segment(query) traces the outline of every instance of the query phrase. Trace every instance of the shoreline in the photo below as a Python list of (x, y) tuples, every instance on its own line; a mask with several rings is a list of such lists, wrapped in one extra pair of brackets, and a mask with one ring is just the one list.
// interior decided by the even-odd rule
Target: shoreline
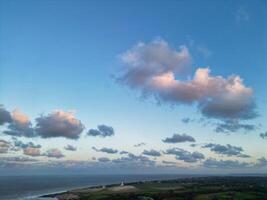
[[(262, 175), (256, 174), (258, 175), (246, 175), (248, 176), (233, 175), (227, 174), (229, 175), (194, 175), (170, 178), (166, 179), (156, 179), (146, 180), (134, 181), (124, 182), (124, 186), (129, 186), (134, 184), (147, 183), (156, 183), (172, 181), (178, 180), (181, 181), (185, 181), (194, 180), (202, 178), (212, 178), (210, 177), (217, 178), (253, 178), (251, 177), (258, 178), (262, 178), (267, 177), (267, 175), (266, 174)], [(71, 194), (80, 190), (86, 190), (91, 191), (97, 189), (101, 190), (102, 189), (109, 189), (114, 187), (118, 187), (120, 186), (120, 182), (116, 182), (118, 183), (113, 183), (101, 184), (76, 187), (69, 189), (59, 191), (51, 193), (40, 195), (36, 198), (40, 198), (40, 200), (48, 198), (52, 198), (55, 200), (60, 200), (65, 198), (57, 198), (57, 196)]]
[[(80, 187), (71, 189), (70, 190), (62, 191), (57, 192), (38, 196), (38, 198), (53, 198), (56, 200), (58, 200), (59, 199), (55, 197), (57, 196), (67, 194), (69, 194), (77, 190), (85, 190), (102, 189), (104, 185), (105, 188), (119, 187), (121, 183), (112, 183), (110, 184), (96, 185)], [(191, 175), (192, 176), (184, 177), (176, 177), (172, 179), (160, 179), (146, 180), (134, 181), (124, 182), (124, 185), (127, 186), (132, 184), (149, 183), (158, 182), (162, 182), (178, 180), (187, 180), (191, 179), (200, 178), (211, 177), (206, 175), (201, 175), (197, 176)]]

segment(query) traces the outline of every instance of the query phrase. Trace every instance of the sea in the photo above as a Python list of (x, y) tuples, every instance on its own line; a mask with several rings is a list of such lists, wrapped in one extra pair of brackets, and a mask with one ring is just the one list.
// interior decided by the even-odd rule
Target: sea
[(48, 194), (57, 193), (67, 191), (73, 189), (94, 186), (113, 184), (119, 184), (122, 182), (126, 183), (129, 182), (143, 181), (158, 180), (167, 180), (181, 178), (186, 176), (169, 174), (159, 175), (160, 174), (154, 175), (148, 175), (31, 175), (9, 176), (0, 176), (0, 200), (54, 200), (54, 198), (40, 198), (40, 196)]

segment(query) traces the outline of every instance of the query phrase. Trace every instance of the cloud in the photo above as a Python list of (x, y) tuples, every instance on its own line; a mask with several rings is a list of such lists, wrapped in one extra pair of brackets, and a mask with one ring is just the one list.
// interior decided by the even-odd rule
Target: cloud
[(57, 110), (47, 115), (41, 115), (40, 117), (36, 118), (36, 126), (35, 130), (37, 134), (43, 138), (64, 137), (70, 139), (78, 139), (80, 135), (84, 129), (84, 125), (82, 124), (80, 120), (76, 119), (73, 112), (67, 112), (59, 110)]
[(258, 114), (255, 110), (256, 106), (253, 97), (253, 90), (245, 86), (242, 79), (237, 75), (232, 75), (226, 78), (219, 76), (212, 76), (209, 68), (198, 68), (195, 73), (192, 79), (179, 79), (182, 75), (182, 71), (186, 71), (191, 62), (191, 57), (188, 49), (184, 46), (178, 51), (169, 47), (169, 46), (164, 40), (157, 40), (147, 44), (142, 43), (138, 44), (131, 49), (122, 54), (121, 59), (124, 67), (122, 75), (118, 76), (118, 81), (134, 89), (139, 89), (144, 96), (152, 95), (159, 103), (166, 103), (178, 105), (183, 104), (189, 105), (196, 104), (201, 113), (206, 117), (211, 118), (215, 118), (221, 120), (243, 120), (255, 118)]
[(215, 126), (217, 126), (215, 130), (218, 133), (223, 133), (236, 132), (240, 130), (249, 131), (255, 130), (257, 127), (255, 125), (249, 124), (240, 124), (239, 121), (235, 120), (229, 120), (227, 121), (222, 122), (224, 123), (219, 123)]
[(173, 136), (162, 140), (163, 142), (168, 143), (175, 143), (190, 142), (195, 142), (195, 140), (192, 136), (184, 134), (174, 134)]
[(51, 149), (47, 151), (45, 151), (47, 152), (43, 154), (44, 156), (52, 158), (57, 158), (58, 159), (64, 157), (64, 156), (60, 150), (55, 148)]
[(158, 151), (152, 149), (150, 150), (144, 150), (142, 154), (144, 155), (157, 157), (161, 156), (161, 153)]
[(235, 18), (237, 23), (246, 22), (250, 20), (250, 16), (247, 10), (243, 7), (239, 7), (236, 13), (236, 14)]
[(185, 46), (180, 46), (179, 52), (173, 49), (163, 40), (155, 40), (147, 44), (143, 43), (139, 43), (129, 50), (122, 54), (120, 58), (125, 66), (124, 72), (122, 76), (117, 80), (128, 85), (134, 88), (139, 88), (143, 89), (147, 91), (149, 84), (150, 80), (154, 77), (168, 72), (173, 71), (177, 73), (180, 73), (186, 70), (188, 66), (191, 62), (191, 57), (188, 50)]
[(183, 118), (181, 121), (186, 124), (194, 121), (193, 119), (187, 118)]
[(41, 156), (40, 148), (32, 147), (29, 146), (25, 148), (24, 147), (23, 152), (24, 154), (30, 156), (36, 157), (37, 156)]
[(267, 131), (264, 133), (260, 133), (260, 137), (263, 139), (267, 139)]
[(114, 133), (114, 129), (110, 126), (104, 125), (100, 125), (96, 128), (98, 129), (90, 129), (87, 134), (87, 135), (92, 136), (96, 136), (105, 137), (112, 136), (116, 133)]
[(260, 157), (262, 158), (257, 159), (257, 163), (254, 165), (257, 167), (267, 167), (267, 159), (264, 157)]
[(203, 166), (209, 168), (217, 168), (226, 169), (237, 168), (237, 169), (239, 168), (250, 167), (250, 163), (237, 161), (238, 160), (217, 160), (213, 158), (210, 158), (208, 159), (203, 162)]
[(6, 110), (3, 106), (3, 105), (0, 104), (0, 125), (2, 125), (6, 123), (10, 123), (12, 122), (12, 118), (10, 112)]
[(114, 154), (118, 153), (118, 150), (110, 148), (102, 147), (104, 148), (98, 149), (96, 147), (92, 147), (92, 149), (98, 152), (102, 152), (110, 154)]
[(129, 152), (127, 151), (120, 151), (120, 154), (129, 154)]
[(77, 149), (77, 148), (73, 146), (68, 144), (68, 145), (64, 147), (65, 150), (72, 151), (76, 151)]
[(25, 166), (30, 167), (29, 163), (30, 164), (38, 162), (38, 160), (27, 157), (17, 156), (15, 157), (1, 157), (0, 162), (0, 167), (3, 168), (9, 168), (9, 169), (11, 168)]
[(209, 58), (212, 54), (212, 53), (207, 47), (203, 46), (197, 46), (196, 49), (204, 58)]
[(175, 155), (177, 160), (181, 160), (188, 163), (194, 163), (198, 161), (202, 160), (206, 157), (202, 154), (203, 153), (197, 152), (196, 151), (192, 153), (188, 151), (178, 148), (170, 148), (172, 149), (168, 149), (163, 153), (171, 155)]
[(97, 159), (99, 160), (97, 161), (102, 162), (110, 162), (110, 159), (106, 157), (102, 157)]
[(12, 137), (13, 143), (14, 141), (14, 146), (17, 147), (24, 149), (25, 148), (30, 147), (37, 148), (41, 148), (41, 145), (37, 144), (39, 145), (37, 145), (32, 142), (25, 143), (21, 141), (14, 137)]
[(138, 147), (145, 146), (147, 144), (143, 142), (141, 143), (135, 144), (134, 147)]
[(210, 143), (202, 146), (202, 148), (208, 148), (213, 152), (217, 153), (218, 154), (229, 156), (235, 156), (243, 158), (247, 158), (251, 156), (241, 153), (244, 151), (242, 147), (233, 146), (229, 144), (225, 145), (223, 145)]
[(148, 157), (140, 155), (135, 155), (131, 153), (130, 153), (126, 156), (128, 157), (124, 157), (112, 160), (112, 162), (119, 166), (120, 167), (132, 169), (145, 168), (150, 167), (154, 167), (156, 163), (156, 162), (149, 159)]
[(24, 114), (19, 111), (21, 110), (16, 109), (12, 112), (11, 116), (12, 120), (8, 125), (8, 129), (4, 131), (5, 134), (14, 136), (35, 137), (34, 130), (32, 127), (32, 125), (28, 117)]
[(176, 163), (177, 162), (167, 161), (163, 160), (162, 163), (168, 165), (175, 165)]
[(10, 143), (4, 140), (0, 139), (0, 154), (5, 153), (7, 153), (10, 147)]

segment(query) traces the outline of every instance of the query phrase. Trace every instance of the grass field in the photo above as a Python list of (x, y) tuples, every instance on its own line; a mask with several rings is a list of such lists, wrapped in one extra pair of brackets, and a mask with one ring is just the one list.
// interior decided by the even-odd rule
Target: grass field
[(130, 183), (123, 186), (111, 185), (104, 188), (100, 187), (75, 190), (60, 194), (50, 195), (50, 197), (55, 197), (61, 200), (113, 200), (267, 200), (267, 178), (261, 177), (204, 177), (200, 178), (180, 179), (168, 181), (156, 181), (146, 182)]

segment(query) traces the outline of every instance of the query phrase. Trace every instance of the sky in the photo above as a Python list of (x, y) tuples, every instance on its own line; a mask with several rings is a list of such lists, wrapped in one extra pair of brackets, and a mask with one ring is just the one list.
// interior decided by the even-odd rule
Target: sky
[(248, 1), (192, 1), (121, 1), (49, 0), (45, 1), (25, 0), (0, 0), (0, 172), (13, 174), (50, 173), (74, 173), (265, 173), (267, 168), (267, 128), (266, 124), (267, 108), (266, 78), (267, 72), (266, 48), (267, 4), (264, 0)]

